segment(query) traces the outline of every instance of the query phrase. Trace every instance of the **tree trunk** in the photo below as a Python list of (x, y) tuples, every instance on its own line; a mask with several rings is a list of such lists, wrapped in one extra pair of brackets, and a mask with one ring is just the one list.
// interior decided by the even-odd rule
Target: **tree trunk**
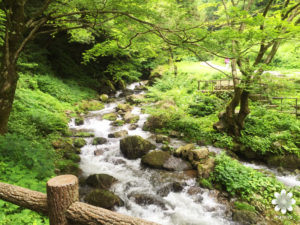
[[(237, 76), (237, 63), (236, 59), (232, 59), (232, 72), (234, 87), (234, 95), (230, 102), (227, 106), (224, 112), (219, 113), (219, 121), (213, 125), (214, 129), (220, 132), (225, 132), (229, 134), (237, 137), (240, 136), (241, 131), (244, 127), (244, 123), (247, 116), (250, 112), (248, 102), (249, 96), (249, 92), (243, 89), (239, 83)], [(239, 112), (236, 112), (236, 107), (239, 106), (240, 104), (240, 108)]]
[(9, 118), (12, 108), (14, 98), (17, 84), (18, 76), (16, 70), (16, 66), (14, 63), (7, 65), (2, 65), (2, 69), (0, 71), (0, 135), (6, 133), (7, 131), (7, 127)]

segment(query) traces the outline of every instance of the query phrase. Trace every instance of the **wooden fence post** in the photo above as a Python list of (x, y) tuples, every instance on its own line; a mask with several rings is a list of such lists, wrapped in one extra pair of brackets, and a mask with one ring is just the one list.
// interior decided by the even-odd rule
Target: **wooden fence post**
[(66, 217), (66, 212), (70, 205), (75, 202), (79, 200), (78, 178), (73, 175), (63, 175), (61, 176), (55, 177), (51, 179), (47, 182), (47, 195), (48, 207), (49, 213), (50, 225), (69, 225)]

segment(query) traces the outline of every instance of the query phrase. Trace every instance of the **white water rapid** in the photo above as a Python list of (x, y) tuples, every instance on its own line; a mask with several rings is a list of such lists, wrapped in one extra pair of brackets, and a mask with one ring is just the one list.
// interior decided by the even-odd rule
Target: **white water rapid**
[[(140, 107), (134, 107), (132, 113), (140, 116), (138, 123), (138, 128), (134, 130), (129, 130), (129, 124), (119, 127), (112, 126), (110, 121), (102, 119), (102, 115), (107, 113), (114, 112), (118, 103), (124, 102), (124, 98), (118, 98), (120, 92), (118, 92), (116, 102), (106, 104), (103, 110), (91, 112), (85, 119), (84, 124), (76, 127), (73, 119), (69, 125), (72, 130), (87, 130), (95, 134), (95, 137), (104, 137), (109, 141), (105, 144), (97, 146), (92, 145), (93, 138), (86, 138), (88, 144), (81, 149), (81, 159), (80, 166), (83, 172), (83, 176), (86, 177), (92, 174), (97, 174), (101, 173), (108, 174), (116, 178), (118, 182), (112, 186), (111, 190), (121, 198), (126, 204), (122, 207), (115, 208), (117, 212), (138, 217), (164, 225), (225, 225), (234, 224), (227, 215), (227, 211), (225, 205), (219, 204), (210, 191), (206, 189), (198, 188), (199, 193), (191, 195), (188, 192), (191, 187), (196, 187), (196, 179), (183, 172), (172, 172), (150, 169), (146, 169), (141, 166), (140, 159), (134, 160), (129, 160), (123, 157), (120, 151), (119, 143), (121, 138), (108, 138), (108, 134), (122, 130), (127, 130), (129, 135), (138, 135), (151, 141), (152, 133), (143, 131), (142, 127), (148, 115), (142, 113)], [(179, 193), (171, 192), (166, 196), (161, 198), (166, 207), (152, 204), (148, 205), (139, 205), (129, 196), (133, 193), (140, 193), (158, 197), (157, 191), (174, 181), (178, 181), (185, 184), (183, 190)], [(178, 146), (183, 143), (173, 138), (171, 142), (171, 146)], [(97, 156), (94, 155), (94, 151), (98, 149), (104, 149), (104, 154)], [(128, 86), (128, 88), (133, 90), (139, 83)], [(161, 146), (156, 144), (158, 148)]]

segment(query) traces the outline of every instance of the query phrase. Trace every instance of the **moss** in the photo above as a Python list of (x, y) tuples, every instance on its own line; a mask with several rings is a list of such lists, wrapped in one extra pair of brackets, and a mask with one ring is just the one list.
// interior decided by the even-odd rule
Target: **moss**
[(76, 117), (78, 118), (75, 118), (75, 125), (79, 126), (84, 124), (84, 118), (80, 117)]
[(89, 203), (90, 204), (100, 207), (108, 209), (112, 209), (115, 205), (120, 206), (124, 205), (123, 204), (123, 202), (118, 196), (111, 192), (106, 190), (101, 189), (97, 189), (92, 191), (85, 197), (85, 201)]
[(142, 162), (143, 164), (148, 166), (152, 168), (156, 168), (159, 169), (163, 168), (163, 164), (168, 160), (171, 155), (169, 152), (157, 150), (158, 151), (154, 151), (150, 152), (144, 156), (142, 158)]
[(112, 125), (115, 126), (122, 126), (126, 123), (122, 120), (117, 120), (113, 122)]
[(95, 138), (94, 139), (92, 143), (94, 145), (98, 145), (105, 144), (107, 141), (108, 140), (102, 137), (97, 137)]
[(72, 136), (77, 137), (94, 137), (94, 134), (93, 133), (85, 132), (80, 132), (76, 133)]
[(80, 148), (86, 145), (86, 141), (82, 138), (76, 138), (74, 141), (74, 146)]
[(108, 95), (104, 94), (103, 94), (99, 96), (99, 99), (103, 102), (107, 102), (109, 98)]
[(234, 201), (234, 205), (236, 209), (240, 210), (244, 210), (252, 212), (256, 212), (256, 210), (254, 206), (247, 204), (249, 203), (236, 201), (235, 203)]
[(213, 189), (213, 185), (212, 184), (208, 179), (202, 178), (200, 180), (199, 178), (199, 182), (198, 180), (200, 186), (204, 188), (211, 189)]
[(104, 108), (104, 105), (100, 102), (95, 100), (91, 100), (89, 101), (83, 100), (83, 101), (79, 103), (76, 110), (78, 111), (76, 112), (80, 112), (95, 111), (100, 110)]
[(103, 117), (102, 118), (107, 120), (114, 121), (117, 119), (117, 114), (115, 113), (110, 113), (103, 115)]

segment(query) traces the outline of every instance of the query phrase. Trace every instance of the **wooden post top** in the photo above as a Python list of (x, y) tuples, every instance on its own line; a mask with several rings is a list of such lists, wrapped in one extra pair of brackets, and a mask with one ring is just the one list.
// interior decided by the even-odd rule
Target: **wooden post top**
[(55, 177), (51, 179), (47, 182), (48, 187), (49, 186), (58, 187), (68, 186), (69, 185), (74, 185), (78, 183), (78, 178), (76, 176), (72, 175), (63, 175)]

